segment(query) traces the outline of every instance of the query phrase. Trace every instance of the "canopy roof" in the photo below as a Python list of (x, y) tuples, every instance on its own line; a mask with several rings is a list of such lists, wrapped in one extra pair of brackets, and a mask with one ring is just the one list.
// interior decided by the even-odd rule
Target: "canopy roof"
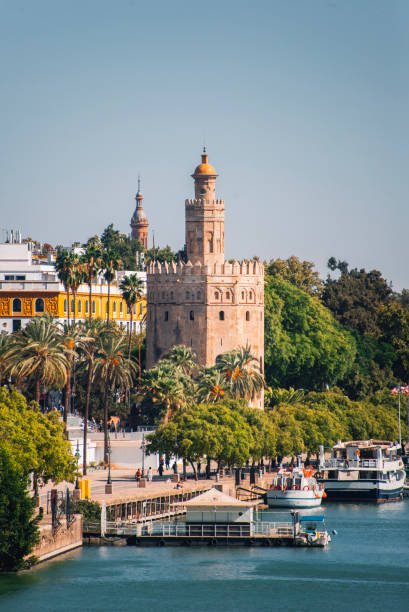
[(241, 507), (249, 507), (255, 505), (250, 502), (241, 501), (214, 488), (213, 488), (182, 504), (190, 508), (191, 507), (201, 507), (205, 506), (212, 507), (234, 506)]

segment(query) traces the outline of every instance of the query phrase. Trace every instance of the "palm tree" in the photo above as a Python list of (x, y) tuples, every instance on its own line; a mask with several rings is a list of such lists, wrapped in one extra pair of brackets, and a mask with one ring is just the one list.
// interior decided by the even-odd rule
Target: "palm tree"
[(140, 398), (154, 404), (164, 412), (163, 423), (167, 424), (174, 414), (185, 407), (187, 402), (186, 398), (185, 387), (180, 376), (180, 372), (177, 367), (169, 362), (161, 361), (156, 367), (145, 372), (142, 378), (140, 389)]
[(29, 384), (34, 384), (35, 400), (40, 401), (41, 386), (62, 388), (67, 382), (68, 362), (64, 353), (61, 334), (57, 326), (49, 315), (45, 315), (36, 318), (29, 322), (25, 329), (19, 331), (15, 336), (15, 340), (6, 356), (10, 364), (10, 373), (18, 381), (27, 380)]
[(70, 303), (69, 299), (70, 289), (70, 283), (69, 281), (71, 272), (72, 258), (73, 254), (66, 251), (60, 251), (57, 256), (55, 265), (58, 276), (60, 280), (63, 284), (67, 295), (67, 310), (68, 326), (70, 323)]
[(200, 403), (215, 403), (222, 399), (224, 399), (228, 393), (224, 374), (214, 367), (210, 368), (204, 368), (200, 373), (197, 385), (197, 391), (196, 389), (197, 398)]
[(102, 319), (95, 319), (81, 324), (82, 335), (79, 341), (80, 358), (86, 367), (87, 371), (87, 383), (86, 398), (84, 414), (83, 454), (83, 475), (87, 474), (87, 440), (89, 413), (89, 409), (94, 367), (95, 355), (99, 338), (102, 333), (109, 333)]
[(79, 285), (84, 281), (84, 273), (80, 256), (74, 253), (65, 251), (59, 253), (56, 260), (56, 268), (59, 278), (64, 285), (67, 295), (67, 312), (68, 324), (70, 324), (70, 305), (69, 298), (70, 290), (73, 294), (74, 304), (73, 314), (74, 324), (76, 319), (76, 311), (75, 307), (76, 303), (76, 295)]
[(190, 375), (195, 368), (197, 368), (196, 355), (192, 350), (184, 345), (176, 345), (165, 355), (165, 359), (173, 363), (186, 375)]
[(305, 392), (301, 389), (296, 390), (291, 387), (287, 391), (287, 389), (276, 388), (274, 389), (268, 388), (268, 394), (271, 398), (269, 407), (270, 409), (279, 405), (283, 403), (289, 405), (294, 405), (302, 402), (304, 398)]
[(121, 282), (120, 287), (122, 294), (124, 300), (130, 313), (130, 324), (128, 346), (128, 359), (130, 359), (131, 349), (132, 328), (133, 318), (133, 311), (134, 307), (140, 300), (144, 293), (144, 281), (137, 276), (137, 274), (132, 274), (129, 276), (125, 276)]
[(122, 262), (118, 254), (114, 249), (108, 249), (103, 252), (103, 261), (104, 277), (107, 282), (108, 288), (107, 313), (107, 317), (106, 319), (109, 323), (110, 315), (110, 287), (112, 282), (115, 278), (115, 272), (122, 266)]
[(84, 276), (89, 287), (89, 305), (88, 316), (90, 323), (92, 316), (92, 285), (97, 278), (98, 274), (102, 268), (102, 252), (100, 247), (92, 243), (87, 246), (85, 254), (82, 258), (83, 266)]
[(235, 350), (219, 355), (216, 360), (216, 368), (220, 370), (224, 375), (230, 393), (235, 399), (242, 398), (248, 400), (252, 400), (264, 388), (264, 378), (260, 373), (257, 359), (251, 352), (251, 348), (248, 344), (246, 347), (241, 347)]
[(134, 362), (126, 357), (127, 351), (127, 347), (123, 337), (120, 333), (113, 332), (101, 334), (97, 341), (94, 366), (94, 380), (98, 382), (104, 390), (104, 461), (108, 462), (108, 428), (107, 430), (109, 400), (114, 390), (117, 389), (123, 392), (127, 392), (131, 389), (133, 380), (136, 376), (136, 367)]
[(13, 340), (13, 336), (8, 334), (5, 332), (0, 332), (0, 387), (1, 387), (3, 379), (6, 375), (9, 369), (10, 365), (9, 360), (7, 356), (12, 344)]
[(75, 359), (79, 356), (77, 351), (83, 338), (82, 328), (76, 324), (71, 325), (69, 324), (63, 324), (62, 331), (63, 349), (66, 356), (67, 364), (68, 364), (65, 391), (64, 411), (63, 420), (66, 424), (68, 414), (71, 410), (72, 382), (73, 374), (75, 371)]

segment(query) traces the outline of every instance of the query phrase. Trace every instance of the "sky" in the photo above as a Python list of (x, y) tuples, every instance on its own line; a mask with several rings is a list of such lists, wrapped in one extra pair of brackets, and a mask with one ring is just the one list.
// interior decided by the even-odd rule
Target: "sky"
[(139, 173), (145, 208), (157, 245), (181, 248), (184, 242), (184, 199), (193, 197), (193, 172), (204, 144), (219, 175), (216, 194), (226, 201), (226, 258), (286, 258), (292, 255), (314, 262), (322, 276), (327, 274), (326, 262), (331, 256), (348, 261), (351, 267), (381, 270), (396, 290), (409, 286), (408, 190), (409, 184), (409, 2), (405, 0), (208, 0), (202, 3), (183, 0), (141, 2), (134, 0), (0, 0), (0, 229), (20, 229), (24, 235), (55, 245), (87, 240), (110, 224), (128, 234)]

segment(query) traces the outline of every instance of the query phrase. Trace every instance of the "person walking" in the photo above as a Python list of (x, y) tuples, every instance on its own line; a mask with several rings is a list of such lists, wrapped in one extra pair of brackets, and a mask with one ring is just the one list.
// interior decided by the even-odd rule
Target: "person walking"
[(151, 482), (152, 482), (153, 475), (152, 474), (152, 468), (153, 467), (149, 466), (148, 471), (148, 481)]
[(138, 487), (140, 482), (141, 476), (141, 471), (139, 467), (136, 473), (135, 477), (137, 481), (138, 485)]
[(164, 469), (163, 466), (163, 465), (161, 462), (158, 469), (159, 475), (161, 478), (163, 474)]

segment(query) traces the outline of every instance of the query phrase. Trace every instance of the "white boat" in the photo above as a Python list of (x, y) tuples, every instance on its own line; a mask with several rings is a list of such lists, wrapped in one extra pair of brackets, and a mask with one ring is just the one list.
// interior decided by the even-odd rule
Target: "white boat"
[(280, 470), (266, 494), (266, 500), (269, 507), (304, 508), (314, 508), (321, 505), (322, 499), (325, 495), (324, 486), (318, 483), (316, 479), (312, 476), (313, 472), (313, 468), (309, 465), (307, 468), (295, 467), (292, 471), (288, 470)]
[(354, 501), (372, 501), (379, 502), (396, 501), (402, 499), (402, 493), (405, 480), (405, 473), (403, 461), (398, 455), (400, 445), (388, 441), (376, 440), (340, 442), (333, 446), (330, 459), (325, 459), (324, 448), (320, 446), (320, 460), (319, 464), (320, 476), (317, 480), (324, 486), (329, 500)]

